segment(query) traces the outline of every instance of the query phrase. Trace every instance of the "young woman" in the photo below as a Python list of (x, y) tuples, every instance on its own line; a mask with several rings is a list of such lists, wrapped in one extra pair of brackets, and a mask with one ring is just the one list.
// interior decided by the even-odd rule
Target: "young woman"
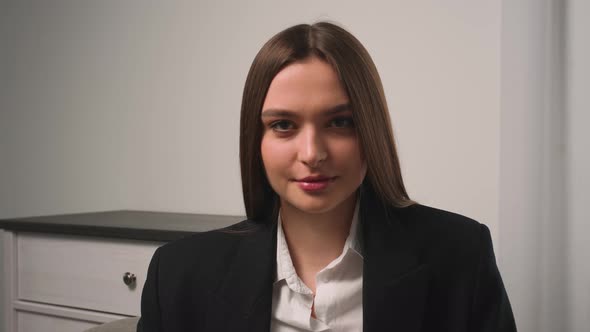
[(263, 46), (254, 60), (245, 84), (241, 111), (240, 152), (243, 193), (248, 220), (224, 229), (198, 234), (165, 245), (157, 250), (150, 265), (142, 296), (142, 315), (137, 331), (424, 331), (516, 331), (511, 308), (495, 261), (490, 234), (486, 226), (463, 216), (418, 204), (409, 198), (403, 183), (388, 111), (379, 75), (368, 53), (358, 40), (338, 26), (322, 22), (311, 25), (298, 25), (278, 33)]

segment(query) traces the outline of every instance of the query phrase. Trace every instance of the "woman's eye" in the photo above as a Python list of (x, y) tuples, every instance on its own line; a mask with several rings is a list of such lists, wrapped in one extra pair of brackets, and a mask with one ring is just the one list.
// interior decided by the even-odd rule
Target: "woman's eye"
[[(295, 129), (293, 122), (286, 120), (279, 120), (270, 124), (269, 127), (276, 132), (285, 133)], [(330, 127), (339, 128), (350, 128), (354, 127), (353, 120), (351, 117), (341, 117), (332, 119), (329, 123)]]
[(277, 121), (271, 124), (270, 127), (272, 129), (276, 131), (286, 131), (290, 129), (291, 129), (292, 125), (289, 121), (281, 120), (282, 121)]
[(331, 121), (332, 124), (336, 127), (340, 128), (344, 128), (353, 127), (353, 122), (352, 118), (348, 117), (342, 117), (340, 118), (336, 118)]

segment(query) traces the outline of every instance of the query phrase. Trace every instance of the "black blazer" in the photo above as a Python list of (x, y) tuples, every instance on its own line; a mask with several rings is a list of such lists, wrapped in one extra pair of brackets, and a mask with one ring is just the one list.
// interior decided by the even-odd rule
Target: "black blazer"
[[(489, 230), (486, 226), (464, 216), (421, 205), (404, 208), (385, 207), (372, 199), (361, 199), (359, 215), (362, 224), (364, 265), (363, 276), (363, 330), (371, 332), (390, 331), (416, 332), (420, 331), (453, 332), (516, 331), (512, 310), (496, 264)], [(160, 247), (155, 253), (150, 264), (141, 302), (141, 317), (137, 330), (142, 332), (231, 331), (269, 331), (271, 319), (272, 289), (276, 259), (276, 223), (262, 224), (248, 220), (221, 230), (196, 234)]]

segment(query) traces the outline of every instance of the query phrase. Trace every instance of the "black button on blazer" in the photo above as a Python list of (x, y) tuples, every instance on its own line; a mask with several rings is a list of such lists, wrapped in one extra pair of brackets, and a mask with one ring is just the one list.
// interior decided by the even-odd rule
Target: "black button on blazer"
[[(393, 331), (400, 332), (469, 332), (516, 331), (512, 310), (496, 263), (489, 230), (486, 226), (464, 216), (422, 205), (400, 208), (386, 207), (370, 197), (361, 199), (359, 215), (362, 228), (364, 265), (363, 276), (363, 330), (371, 332)], [(272, 287), (276, 258), (276, 223), (262, 223), (246, 220), (240, 223), (221, 230), (196, 234), (160, 247), (155, 253), (150, 264), (141, 302), (141, 317), (137, 328), (138, 332), (270, 331)]]

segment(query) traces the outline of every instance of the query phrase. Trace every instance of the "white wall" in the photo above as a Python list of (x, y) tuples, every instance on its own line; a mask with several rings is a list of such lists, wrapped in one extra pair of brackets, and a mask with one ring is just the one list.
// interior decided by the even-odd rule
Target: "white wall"
[(8, 73), (9, 34), (8, 29), (10, 25), (9, 17), (6, 10), (1, 9), (7, 7), (7, 0), (0, 0), (0, 78), (5, 78), (0, 80), (0, 218), (11, 210), (11, 204), (12, 196), (10, 188), (11, 186), (9, 182), (10, 178), (9, 168), (7, 164), (9, 160), (7, 153), (7, 141), (9, 137), (6, 128), (7, 124), (8, 104), (7, 98), (10, 94), (8, 90), (9, 86)]
[(29, 1), (12, 1), (9, 10), (14, 19), (15, 81), (14, 105), (8, 113), (9, 156), (14, 165), (7, 172), (14, 183), (12, 206), (2, 211), (2, 217), (117, 209), (121, 208), (220, 214), (244, 214), (239, 173), (238, 150), (239, 109), (244, 78), (255, 53), (271, 35), (292, 24), (328, 18), (342, 23), (365, 44), (373, 56), (382, 75), (390, 105), (407, 185), (411, 196), (424, 203), (462, 213), (488, 224), (495, 235), (498, 218), (500, 2), (490, 1), (382, 1), (370, 3), (331, 1), (278, 2), (274, 1), (243, 2), (227, 1), (171, 2), (119, 1)]
[[(5, 78), (0, 80), (0, 216), (3, 214), (2, 211), (9, 211), (11, 195), (9, 180), (9, 168), (5, 165), (8, 162), (6, 148), (5, 149), (7, 137), (5, 127), (6, 124), (5, 117), (7, 110), (6, 98), (8, 94), (7, 88), (7, 81), (8, 69), (7, 65), (8, 61), (7, 51), (8, 47), (8, 25), (9, 27), (8, 17), (2, 9), (6, 7), (6, 0), (0, 0), (0, 78)], [(5, 322), (5, 300), (4, 278), (0, 273), (0, 322)], [(0, 249), (0, 266), (4, 266), (4, 260), (3, 249)], [(3, 231), (0, 229), (0, 248), (3, 248), (2, 235)], [(4, 329), (4, 324), (0, 323), (0, 332)]]

